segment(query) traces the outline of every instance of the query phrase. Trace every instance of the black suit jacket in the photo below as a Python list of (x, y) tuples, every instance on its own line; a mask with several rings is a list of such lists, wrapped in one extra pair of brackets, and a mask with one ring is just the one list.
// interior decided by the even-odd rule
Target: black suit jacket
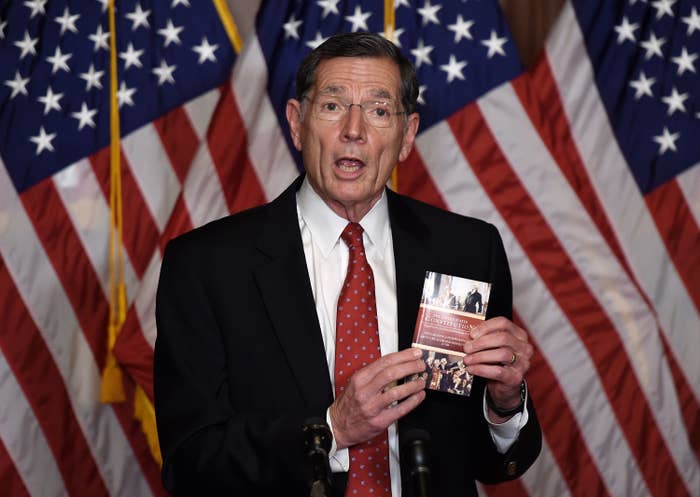
[[(301, 426), (308, 417), (323, 417), (334, 398), (301, 240), (295, 200), (301, 177), (272, 203), (210, 223), (170, 242), (165, 250), (157, 299), (158, 335), (155, 350), (155, 404), (163, 462), (163, 482), (174, 495), (239, 496), (307, 496)], [(496, 229), (485, 222), (448, 213), (387, 190), (395, 257), (399, 339), (399, 350), (410, 347), (426, 269), (493, 283), (488, 314), (511, 317), (511, 280), (503, 247)], [(432, 438), (434, 496), (477, 496), (474, 479), (490, 483), (516, 478), (533, 462), (540, 450), (541, 436), (533, 405), (528, 405), (530, 420), (506, 455), (497, 453), (482, 413), (483, 381), (476, 380), (470, 398), (428, 390), (426, 401), (399, 422), (399, 434), (412, 427), (426, 428)], [(403, 496), (411, 495), (409, 475), (402, 474)], [(335, 487), (342, 493), (343, 475), (336, 475)]]

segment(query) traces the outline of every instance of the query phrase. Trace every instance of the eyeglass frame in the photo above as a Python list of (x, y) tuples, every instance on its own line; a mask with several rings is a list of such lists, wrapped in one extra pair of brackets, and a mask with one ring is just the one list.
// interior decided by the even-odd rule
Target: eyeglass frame
[[(358, 103), (348, 103), (341, 97), (334, 95), (315, 95), (312, 97), (305, 95), (301, 99), (308, 101), (311, 105), (311, 115), (325, 122), (340, 122), (350, 114), (350, 109), (354, 106), (358, 106), (364, 118), (369, 125), (376, 128), (386, 129), (392, 126), (391, 122), (386, 126), (378, 126), (372, 123), (363, 106), (372, 103), (385, 102), (388, 100), (382, 100), (381, 98), (377, 98)], [(337, 120), (320, 118), (314, 111), (314, 99), (319, 96), (325, 96), (332, 99), (342, 107), (344, 111)], [(408, 116), (408, 113), (405, 109), (400, 111), (392, 112), (388, 112), (389, 117), (400, 115)]]

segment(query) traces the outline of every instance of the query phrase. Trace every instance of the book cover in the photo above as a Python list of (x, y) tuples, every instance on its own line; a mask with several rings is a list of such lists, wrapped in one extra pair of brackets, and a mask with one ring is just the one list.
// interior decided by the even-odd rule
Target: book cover
[(473, 376), (467, 370), (462, 360), (464, 356), (463, 345), (469, 338), (469, 331), (485, 319), (491, 287), (490, 283), (430, 271), (426, 271), (422, 296), (415, 328), (412, 347), (422, 348), (426, 371), (420, 375), (426, 380), (427, 387), (431, 389), (466, 396), (470, 395)]

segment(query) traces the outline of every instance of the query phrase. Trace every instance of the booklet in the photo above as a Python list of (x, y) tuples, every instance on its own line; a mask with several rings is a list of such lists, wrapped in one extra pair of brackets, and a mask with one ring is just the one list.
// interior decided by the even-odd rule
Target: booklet
[(423, 350), (422, 358), (426, 364), (426, 371), (411, 378), (423, 377), (426, 381), (427, 388), (465, 396), (470, 394), (473, 377), (467, 370), (462, 360), (464, 356), (463, 345), (469, 338), (469, 332), (485, 319), (491, 287), (489, 283), (430, 271), (426, 271), (421, 301), (415, 328), (412, 346)]

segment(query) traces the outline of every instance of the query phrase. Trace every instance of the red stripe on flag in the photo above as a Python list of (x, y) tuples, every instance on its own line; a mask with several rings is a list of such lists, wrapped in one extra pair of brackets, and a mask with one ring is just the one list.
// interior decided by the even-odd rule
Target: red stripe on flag
[(407, 195), (448, 211), (448, 207), (444, 199), (439, 190), (436, 186), (418, 151), (415, 146), (406, 160), (398, 166), (397, 173), (397, 192)]
[(182, 192), (181, 192), (176, 200), (174, 207), (162, 234), (160, 240), (160, 245), (161, 253), (163, 252), (168, 241), (173, 238), (194, 228), (187, 206), (186, 206)]
[(176, 107), (164, 116), (155, 120), (153, 124), (159, 135), (172, 167), (179, 179), (181, 184), (183, 184), (192, 162), (200, 143), (196, 133), (185, 111), (182, 107)]
[(520, 479), (507, 481), (497, 484), (481, 484), (487, 496), (492, 497), (529, 497), (530, 494), (528, 493)]
[(611, 250), (639, 290), (643, 293), (636, 281), (600, 200), (593, 187), (571, 132), (566, 114), (563, 107), (558, 89), (547, 58), (542, 56), (530, 74), (524, 74), (511, 82), (513, 88), (536, 130), (573, 190), (580, 199), (583, 206), (595, 224)]
[[(97, 366), (101, 370), (104, 365), (106, 350), (108, 303), (100, 286), (99, 281), (78, 237), (52, 181), (48, 179), (39, 183), (21, 195), (22, 201), (41, 241), (42, 245), (58, 276), (75, 312), (83, 332), (90, 347)], [(151, 487), (160, 487), (159, 468), (149, 469), (147, 465), (150, 457), (147, 445), (142, 432), (133, 428), (133, 398), (130, 404), (112, 404), (118, 419), (132, 449), (139, 461)]]
[[(522, 104), (542, 139), (613, 253), (625, 270), (654, 315), (659, 327), (654, 306), (632, 272), (615, 235), (601, 202), (593, 188), (571, 132), (558, 88), (547, 57), (542, 57), (531, 74), (515, 79), (512, 85)], [(700, 297), (700, 285), (691, 283), (700, 281), (700, 234), (677, 183), (673, 181), (649, 195), (645, 200), (671, 256), (686, 287), (697, 305)], [(667, 355), (679, 396), (683, 396), (681, 402), (684, 421), (689, 433), (699, 433), (700, 404), (694, 395), (673, 354), (667, 348)], [(700, 442), (694, 447), (700, 459)], [(660, 330), (659, 335), (667, 346), (664, 334)]]
[[(121, 175), (123, 203), (123, 219), (125, 220), (123, 228), (123, 242), (137, 276), (142, 277), (158, 244), (159, 234), (157, 226), (137, 184), (123, 153), (121, 153)], [(110, 191), (110, 174), (109, 147), (106, 147), (89, 157), (95, 175), (109, 205)]]
[(463, 152), (485, 190), (523, 248), (540, 276), (577, 332), (590, 354), (617, 418), (652, 494), (658, 497), (689, 495), (658, 428), (647, 400), (637, 381), (614, 326), (590, 291), (573, 263), (502, 153), (485, 120), (476, 106), (468, 106), (447, 120), (456, 137), (470, 136), (470, 140), (458, 139)]
[(234, 213), (266, 202), (266, 198), (249, 157), (246, 130), (245, 124), (242, 119), (229, 82), (221, 87), (221, 95), (207, 133), (207, 139), (212, 159), (218, 173), (230, 213)]
[(62, 380), (62, 375), (17, 290), (4, 262), (0, 266), (0, 303), (6, 322), (13, 323), (13, 327), (0, 327), (0, 346), (13, 373), (35, 415), (50, 448), (69, 494), (77, 496), (108, 497), (108, 492), (79, 423), (75, 416), (69, 394)]
[(700, 232), (683, 194), (677, 182), (672, 180), (657, 188), (645, 196), (645, 201), (668, 252), (696, 308), (700, 311)]
[(31, 497), (8, 452), (1, 438), (0, 439), (0, 487), (6, 495), (14, 497)]
[(56, 273), (69, 300), (99, 368), (103, 368), (107, 344), (108, 305), (98, 277), (87, 255), (69, 216), (51, 178), (38, 183), (19, 196), (41, 242), (42, 246)]
[(143, 334), (135, 307), (132, 305), (127, 314), (127, 317), (113, 350), (114, 354), (121, 366), (125, 368), (134, 381), (139, 384), (150, 399), (153, 400), (153, 349)]
[[(531, 342), (535, 349), (527, 379), (529, 385), (534, 385), (529, 391), (537, 410), (537, 415), (545, 439), (572, 495), (577, 496), (587, 496), (606, 497), (610, 495), (592, 457), (573, 412), (565, 396), (555, 372), (536, 343)], [(517, 315), (513, 318), (519, 326), (526, 329), (521, 319)]]

